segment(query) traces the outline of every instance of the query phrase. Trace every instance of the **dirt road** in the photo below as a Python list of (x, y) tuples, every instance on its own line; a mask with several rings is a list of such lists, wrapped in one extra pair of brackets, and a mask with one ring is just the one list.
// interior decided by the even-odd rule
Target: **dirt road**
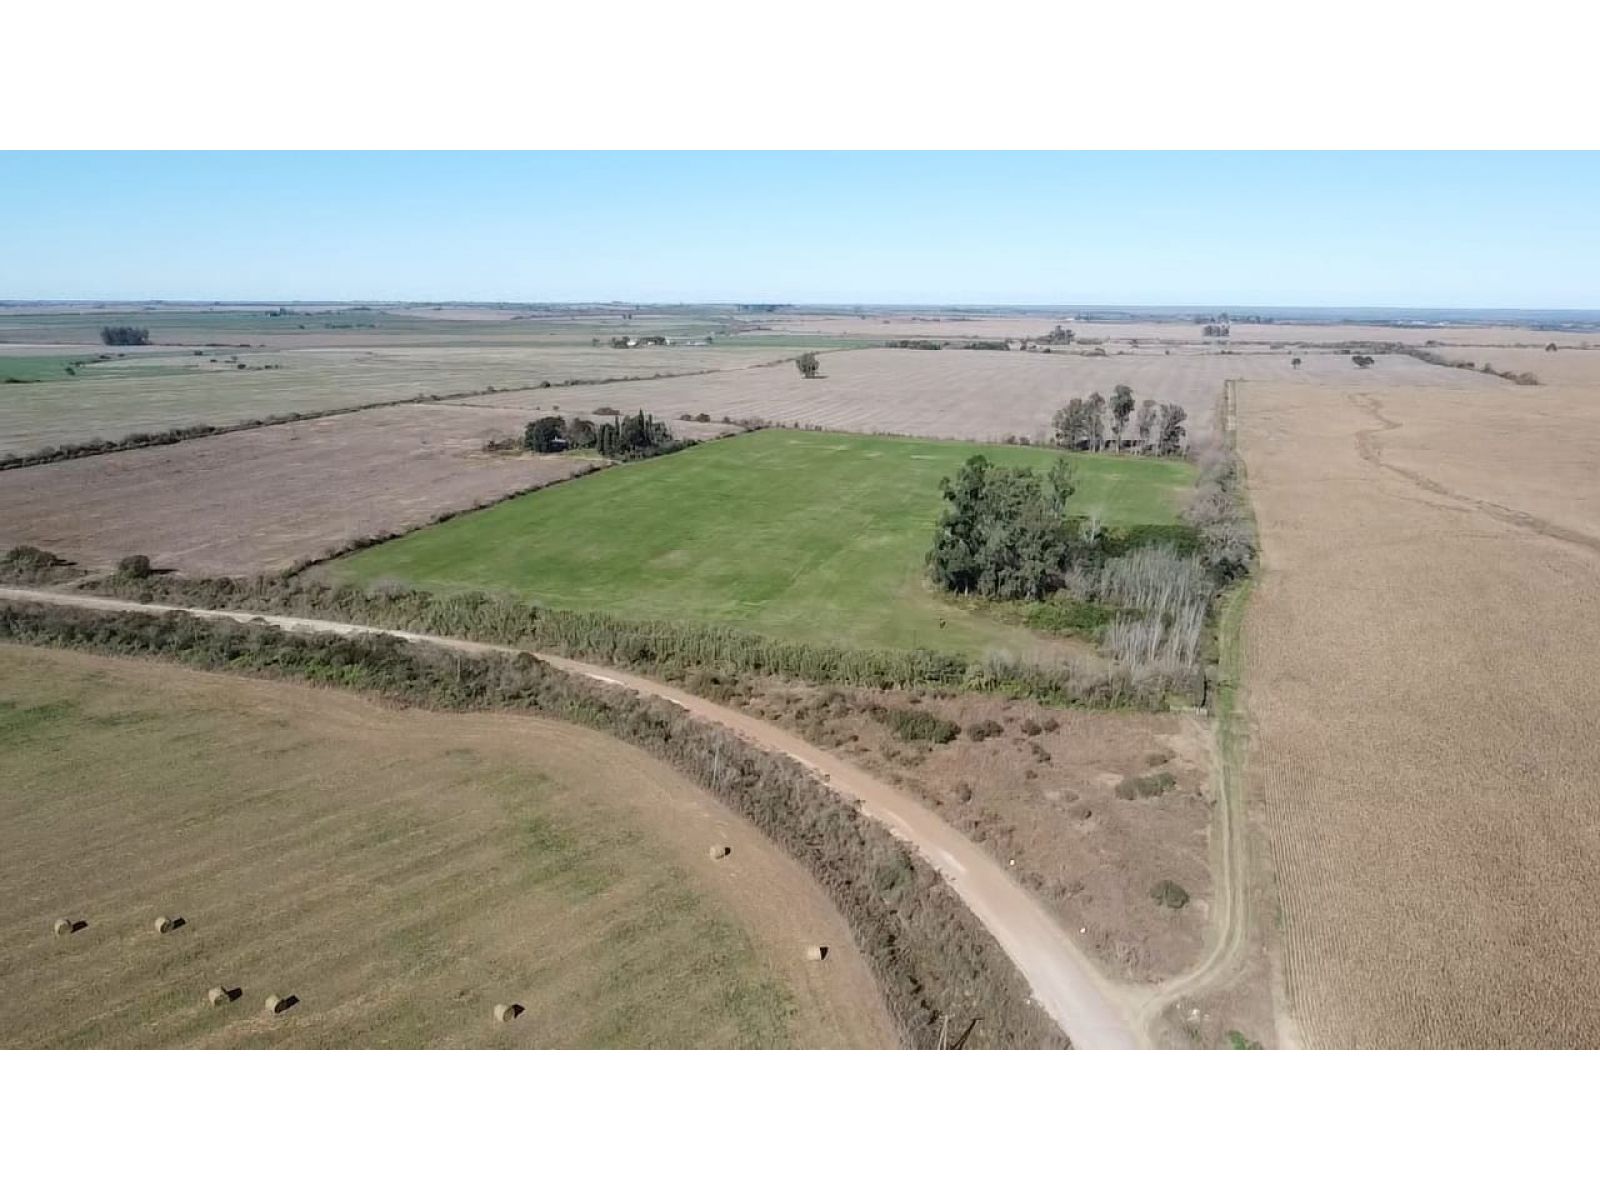
[[(1135, 1049), (1149, 1046), (1132, 999), (1108, 982), (1047, 912), (994, 860), (914, 799), (773, 724), (724, 707), (652, 679), (546, 654), (536, 656), (553, 667), (674, 703), (702, 719), (720, 724), (761, 748), (789, 756), (822, 775), (834, 789), (859, 801), (863, 812), (912, 845), (940, 873), (992, 935), (1032, 987), (1036, 1001), (1061, 1026), (1077, 1049)], [(262, 623), (295, 632), (330, 633), (347, 636), (379, 633), (471, 653), (515, 653), (513, 648), (430, 635), (330, 621), (247, 612), (175, 608), (80, 594), (0, 587), (0, 600), (28, 601), (110, 611), (183, 612), (203, 618)]]

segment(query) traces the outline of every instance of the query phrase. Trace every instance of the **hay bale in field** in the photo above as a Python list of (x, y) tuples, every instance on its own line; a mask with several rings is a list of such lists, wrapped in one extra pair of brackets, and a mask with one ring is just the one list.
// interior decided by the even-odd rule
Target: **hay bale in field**
[(172, 920), (165, 916), (157, 917), (154, 923), (155, 932), (159, 934), (163, 934), (174, 928)]
[(219, 1007), (232, 1002), (242, 994), (242, 989), (236, 988), (226, 988), (219, 986), (215, 986), (208, 991), (207, 998), (209, 1005), (213, 1007)]
[(731, 854), (731, 847), (724, 845), (712, 845), (709, 849), (709, 857), (714, 860), (721, 859)]
[(493, 1011), (494, 1019), (500, 1023), (508, 1023), (519, 1017), (525, 1010), (522, 1005), (515, 1003), (511, 1004), (495, 1004)]
[(270, 994), (265, 998), (264, 1009), (270, 1015), (278, 1015), (298, 1004), (298, 998), (293, 995), (281, 998), (275, 994)]
[(829, 949), (825, 946), (815, 945), (807, 948), (806, 953), (806, 959), (809, 961), (819, 962), (825, 960)]
[(69, 919), (63, 918), (59, 918), (54, 922), (53, 929), (56, 936), (65, 936), (73, 932), (75, 923)]

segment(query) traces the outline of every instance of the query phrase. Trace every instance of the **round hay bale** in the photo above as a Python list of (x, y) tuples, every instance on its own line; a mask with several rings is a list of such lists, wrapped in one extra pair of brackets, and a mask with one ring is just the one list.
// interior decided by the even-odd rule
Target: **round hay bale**
[(275, 994), (269, 994), (264, 1001), (264, 1009), (268, 1014), (275, 1015), (281, 1014), (288, 1006), (287, 1001)]
[(809, 946), (806, 951), (806, 959), (809, 961), (819, 962), (824, 960), (827, 954), (827, 946)]
[(65, 918), (58, 918), (53, 925), (53, 929), (56, 936), (65, 936), (73, 932), (73, 922)]
[(709, 857), (714, 860), (718, 860), (728, 856), (731, 852), (731, 847), (724, 845), (714, 845), (709, 848)]
[(156, 918), (154, 924), (155, 933), (164, 934), (174, 927), (171, 920), (168, 917), (163, 916)]
[(514, 1020), (522, 1014), (524, 1008), (519, 1004), (496, 1004), (493, 1009), (494, 1019), (500, 1023), (507, 1023)]
[(213, 1007), (220, 1007), (232, 1002), (234, 995), (230, 990), (220, 986), (210, 988), (207, 994), (208, 1003)]

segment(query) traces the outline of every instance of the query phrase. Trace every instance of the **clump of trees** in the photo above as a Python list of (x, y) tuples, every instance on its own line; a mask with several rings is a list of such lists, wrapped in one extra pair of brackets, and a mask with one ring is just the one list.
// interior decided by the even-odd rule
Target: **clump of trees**
[(1359, 368), (1367, 368), (1375, 364), (1375, 360), (1372, 356), (1363, 354), (1356, 354), (1352, 356), (1352, 362)]
[[(1115, 386), (1110, 400), (1097, 391), (1085, 398), (1075, 397), (1052, 417), (1053, 440), (1059, 448), (1095, 452), (1110, 448), (1120, 452), (1134, 440), (1136, 452), (1144, 454), (1174, 455), (1182, 452), (1185, 436), (1186, 410), (1175, 404), (1157, 404), (1147, 396), (1135, 414), (1134, 391), (1124, 383)], [(1126, 437), (1130, 422), (1137, 435), (1136, 440)]]
[(1066, 517), (1067, 502), (1075, 489), (1074, 473), (1067, 458), (1058, 459), (1043, 479), (1031, 469), (994, 466), (981, 454), (969, 458), (953, 478), (943, 480), (940, 487), (947, 506), (939, 519), (928, 561), (934, 580), (945, 590), (1007, 600), (1041, 600), (1059, 587), (1074, 546)]
[(887, 348), (930, 350), (939, 350), (944, 347), (944, 343), (939, 341), (924, 339), (899, 339), (887, 341), (885, 344)]
[(542, 454), (558, 453), (578, 449), (596, 449), (605, 457), (626, 460), (652, 457), (681, 450), (691, 443), (676, 439), (665, 423), (641, 410), (625, 417), (617, 415), (609, 422), (596, 423), (580, 417), (545, 416), (530, 423), (524, 428), (523, 449)]
[(1226, 338), (1230, 336), (1230, 327), (1225, 324), (1219, 324), (1213, 323), (1205, 325), (1202, 331), (1202, 336), (1208, 338)]
[(820, 374), (820, 362), (816, 352), (806, 351), (799, 355), (795, 360), (797, 369), (804, 379), (815, 379)]
[(149, 339), (149, 329), (127, 325), (103, 326), (100, 332), (101, 341), (107, 345), (134, 346), (148, 345)]

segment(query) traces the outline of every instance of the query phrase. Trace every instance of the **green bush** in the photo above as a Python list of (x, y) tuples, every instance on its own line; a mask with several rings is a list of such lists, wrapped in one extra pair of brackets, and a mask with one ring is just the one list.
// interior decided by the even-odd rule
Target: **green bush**
[(1004, 732), (1003, 726), (991, 719), (986, 720), (967, 726), (965, 731), (970, 739), (976, 742), (981, 742), (990, 737), (1001, 736)]
[(944, 744), (954, 740), (960, 731), (960, 726), (933, 713), (912, 709), (891, 708), (879, 706), (872, 709), (872, 716), (892, 730), (902, 740)]
[(130, 555), (122, 558), (117, 565), (117, 574), (129, 579), (146, 579), (152, 574), (152, 565), (150, 559), (144, 555)]
[(1185, 889), (1175, 882), (1170, 880), (1163, 880), (1152, 888), (1150, 894), (1157, 904), (1175, 910), (1182, 909), (1189, 901), (1189, 895)]

